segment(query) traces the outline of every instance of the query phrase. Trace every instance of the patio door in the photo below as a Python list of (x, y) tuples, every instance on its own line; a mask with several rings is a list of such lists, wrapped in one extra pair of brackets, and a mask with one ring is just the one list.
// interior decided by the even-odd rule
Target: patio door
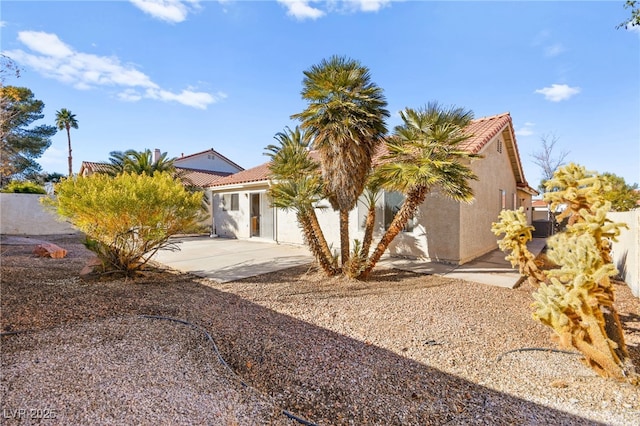
[(269, 204), (268, 198), (265, 192), (250, 193), (250, 237), (259, 237), (269, 239), (274, 239), (274, 217), (275, 211)]
[(261, 237), (261, 228), (260, 223), (261, 219), (260, 208), (260, 193), (250, 193), (250, 237)]

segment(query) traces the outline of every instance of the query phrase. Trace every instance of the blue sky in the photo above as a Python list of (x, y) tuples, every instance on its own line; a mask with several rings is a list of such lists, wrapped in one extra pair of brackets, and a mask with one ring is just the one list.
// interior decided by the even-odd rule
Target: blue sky
[[(590, 2), (548, 1), (524, 2), (446, 2), (367, 0), (341, 1), (209, 1), (189, 0), (55, 1), (3, 0), (0, 6), (1, 50), (22, 68), (21, 78), (9, 78), (5, 84), (27, 87), (46, 105), (42, 124), (54, 124), (56, 111), (66, 107), (75, 114), (80, 126), (71, 133), (75, 173), (83, 161), (106, 161), (113, 150), (157, 148), (173, 157), (213, 148), (247, 169), (267, 161), (263, 151), (277, 132), (297, 124), (289, 118), (306, 107), (300, 96), (303, 71), (333, 54), (354, 58), (370, 69), (373, 80), (383, 89), (393, 116), (388, 120), (389, 130), (400, 122), (397, 112), (406, 107), (418, 108), (431, 101), (470, 108), (477, 118), (511, 112), (526, 178), (536, 188), (542, 175), (530, 156), (541, 148), (541, 137), (557, 137), (556, 152), (569, 151), (567, 159), (597, 171), (617, 173), (629, 183), (640, 182), (640, 30), (615, 28), (630, 14), (621, 1)], [(67, 133), (60, 131), (39, 162), (45, 171), (67, 174)]]

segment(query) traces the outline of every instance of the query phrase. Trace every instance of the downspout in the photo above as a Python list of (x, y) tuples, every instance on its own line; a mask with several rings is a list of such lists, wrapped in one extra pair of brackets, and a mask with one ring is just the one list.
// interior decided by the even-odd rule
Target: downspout
[(210, 196), (209, 198), (211, 214), (211, 229), (210, 238), (214, 238), (218, 236), (217, 235), (215, 224), (214, 199), (214, 194), (213, 190), (210, 189), (210, 193), (209, 191)]

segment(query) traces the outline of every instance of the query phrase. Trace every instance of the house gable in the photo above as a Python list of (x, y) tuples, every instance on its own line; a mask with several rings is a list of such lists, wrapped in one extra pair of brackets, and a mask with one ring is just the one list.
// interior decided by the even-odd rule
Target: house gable
[(204, 170), (228, 173), (236, 173), (244, 170), (242, 167), (227, 158), (213, 149), (209, 149), (201, 152), (185, 156), (183, 155), (175, 159), (174, 162), (175, 166), (190, 169)]

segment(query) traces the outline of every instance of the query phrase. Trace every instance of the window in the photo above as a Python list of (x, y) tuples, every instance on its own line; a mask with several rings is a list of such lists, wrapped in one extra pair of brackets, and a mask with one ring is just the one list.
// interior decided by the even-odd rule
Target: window
[(507, 203), (506, 196), (506, 191), (502, 189), (499, 189), (499, 200), (500, 210), (504, 210), (507, 208), (506, 203)]
[(238, 193), (234, 193), (232, 194), (223, 194), (222, 199), (222, 207), (224, 211), (238, 211), (239, 209), (239, 195)]
[[(392, 222), (395, 216), (400, 209), (405, 199), (404, 195), (399, 192), (384, 192), (384, 207), (383, 211), (384, 221), (384, 230), (388, 229)], [(415, 218), (411, 218), (408, 222), (402, 232), (412, 232), (415, 225)]]

